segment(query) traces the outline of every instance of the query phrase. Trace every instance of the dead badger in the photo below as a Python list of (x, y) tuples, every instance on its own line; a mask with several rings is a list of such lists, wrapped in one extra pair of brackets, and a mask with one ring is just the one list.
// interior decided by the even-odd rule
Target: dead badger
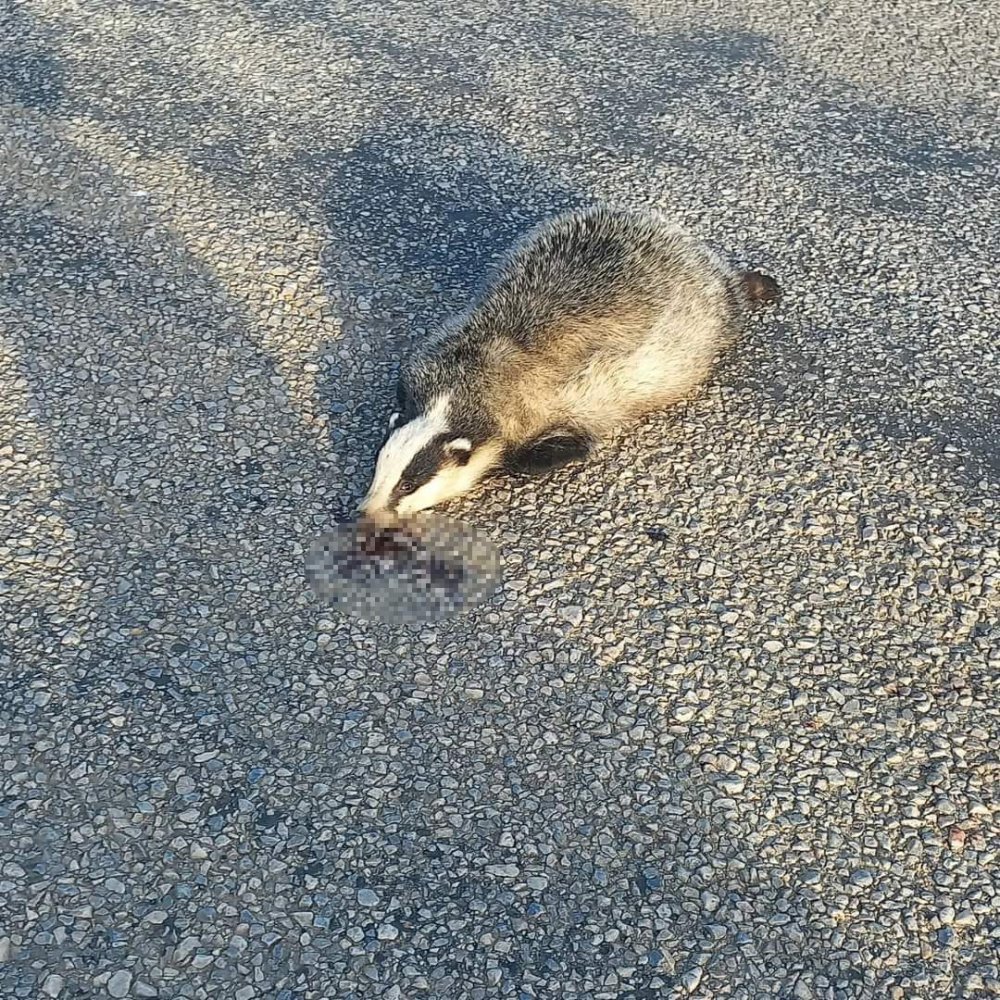
[(775, 280), (757, 272), (733, 270), (709, 249), (656, 213), (595, 208), (562, 215), (535, 229), (516, 245), (487, 283), (476, 304), (431, 336), (401, 368), (397, 401), (361, 514), (411, 514), (465, 493), (489, 473), (502, 469), (536, 475), (585, 457), (616, 428), (676, 402), (706, 379), (718, 354), (738, 335), (747, 306), (775, 301), (780, 293)]

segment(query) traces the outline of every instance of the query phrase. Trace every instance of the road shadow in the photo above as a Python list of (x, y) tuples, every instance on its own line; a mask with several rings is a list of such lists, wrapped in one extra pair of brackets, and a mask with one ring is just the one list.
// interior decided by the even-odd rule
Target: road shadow
[(52, 33), (20, 6), (10, 6), (0, 14), (0, 104), (15, 103), (40, 112), (52, 113), (64, 101), (64, 68), (52, 48)]
[[(19, 560), (5, 546), (0, 585), (0, 711), (5, 721), (4, 757), (24, 770), (5, 773), (0, 800), (0, 857), (17, 859), (26, 876), (3, 900), (23, 914), (38, 885), (73, 873), (66, 891), (57, 890), (42, 923), (5, 955), (0, 974), (5, 989), (38, 991), (48, 972), (64, 976), (66, 996), (93, 996), (92, 978), (125, 948), (153, 963), (171, 964), (180, 937), (201, 931), (189, 915), (173, 916), (193, 898), (217, 906), (228, 892), (202, 875), (198, 858), (176, 848), (177, 811), (205, 807), (208, 831), (236, 825), (252, 840), (268, 827), (247, 760), (267, 760), (275, 749), (257, 707), (238, 708), (244, 682), (260, 683), (277, 636), (257, 607), (251, 582), (265, 564), (290, 616), (305, 588), (297, 553), (312, 533), (284, 499), (302, 489), (301, 468), (314, 483), (325, 477), (258, 323), (233, 301), (213, 273), (108, 163), (65, 140), (38, 107), (4, 107), (3, 171), (0, 180), (2, 351), (0, 379), (4, 425), (0, 446), (7, 465), (0, 497), (0, 536), (19, 540)], [(47, 931), (86, 895), (100, 891), (107, 873), (128, 871), (132, 859), (166, 874), (155, 899), (137, 896), (126, 877), (127, 918), (101, 911), (71, 938), (54, 940)], [(172, 736), (193, 723), (206, 726), (240, 764), (232, 773), (175, 745)], [(141, 918), (155, 904), (172, 915), (151, 934), (141, 930)], [(197, 774), (200, 788), (178, 792), (170, 775), (178, 768)], [(124, 815), (151, 817), (162, 808), (169, 822), (118, 822)], [(219, 980), (238, 980), (234, 961), (222, 957)], [(289, 964), (282, 952), (268, 959), (280, 972)], [(29, 775), (34, 798), (23, 796), (21, 782)], [(273, 434), (284, 441), (280, 451), (265, 444)]]

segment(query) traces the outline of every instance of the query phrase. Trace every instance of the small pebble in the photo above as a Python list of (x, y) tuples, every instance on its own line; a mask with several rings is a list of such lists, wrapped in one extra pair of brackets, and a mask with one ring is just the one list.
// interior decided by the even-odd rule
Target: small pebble
[(491, 864), (486, 866), (487, 873), (496, 877), (503, 878), (516, 878), (519, 874), (519, 868), (513, 864)]
[(132, 973), (127, 970), (118, 970), (112, 974), (107, 983), (107, 990), (110, 996), (116, 998), (126, 997), (130, 991), (132, 980)]
[(48, 975), (44, 980), (42, 986), (42, 992), (48, 997), (58, 997), (62, 991), (65, 985), (65, 980), (61, 975), (53, 973)]

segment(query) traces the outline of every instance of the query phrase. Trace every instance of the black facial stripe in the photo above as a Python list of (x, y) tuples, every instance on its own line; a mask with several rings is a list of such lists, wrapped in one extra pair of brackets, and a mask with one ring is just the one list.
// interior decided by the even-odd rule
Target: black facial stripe
[(443, 468), (452, 464), (465, 464), (469, 459), (465, 453), (460, 456), (464, 461), (455, 461), (458, 457), (450, 453), (445, 445), (456, 437), (451, 434), (440, 434), (423, 447), (410, 461), (393, 490), (392, 497), (396, 500), (413, 493), (431, 480)]
[(435, 439), (418, 452), (409, 462), (393, 490), (392, 495), (395, 500), (413, 493), (431, 480), (444, 463), (443, 450), (439, 441)]

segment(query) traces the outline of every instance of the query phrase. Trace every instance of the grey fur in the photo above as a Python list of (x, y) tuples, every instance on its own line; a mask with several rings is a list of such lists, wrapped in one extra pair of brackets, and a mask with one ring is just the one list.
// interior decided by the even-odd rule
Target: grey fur
[(447, 432), (470, 439), (484, 474), (532, 442), (557, 434), (597, 443), (627, 423), (679, 401), (708, 377), (719, 354), (739, 335), (748, 306), (777, 298), (777, 285), (764, 274), (736, 271), (705, 246), (655, 212), (615, 210), (599, 207), (564, 214), (537, 227), (514, 247), (489, 278), (473, 306), (435, 332), (402, 366), (400, 379), (405, 404), (404, 422), (423, 412), (437, 399), (447, 396)]

